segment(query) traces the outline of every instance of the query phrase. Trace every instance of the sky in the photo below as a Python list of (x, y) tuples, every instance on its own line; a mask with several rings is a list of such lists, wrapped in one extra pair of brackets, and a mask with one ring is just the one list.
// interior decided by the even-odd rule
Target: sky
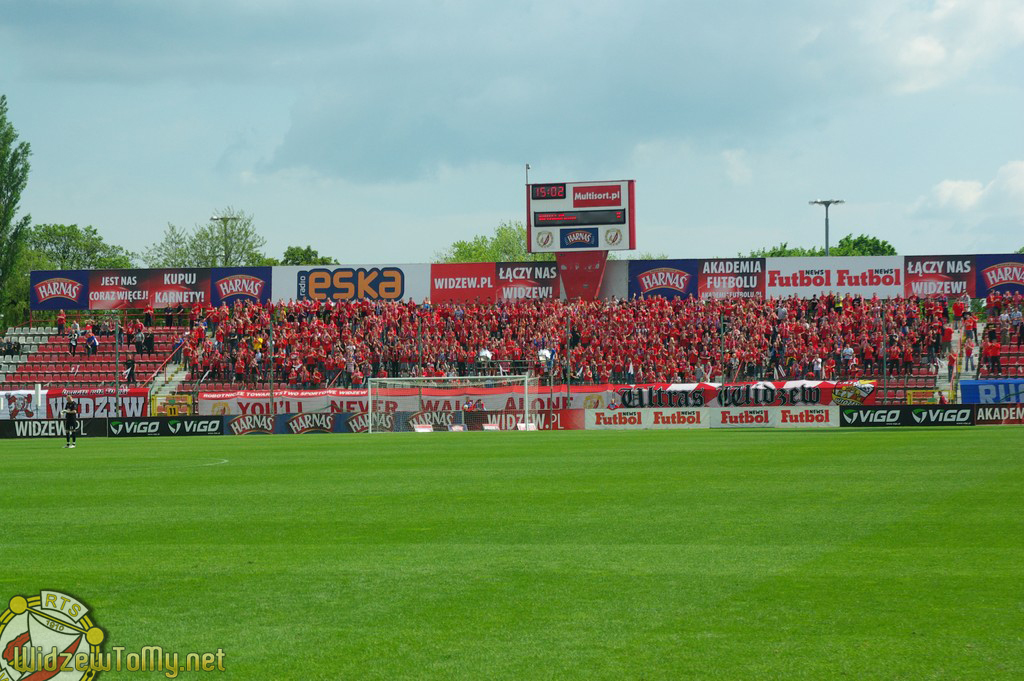
[(228, 207), (251, 214), (270, 255), (280, 257), (287, 246), (310, 246), (341, 263), (427, 263), (454, 241), (491, 233), (502, 221), (525, 221), (526, 163), (531, 183), (636, 179), (638, 250), (681, 258), (726, 257), (783, 242), (796, 246), (824, 245), (824, 210), (811, 199), (844, 199), (830, 211), (830, 243), (851, 232), (887, 239), (902, 254), (1006, 253), (1024, 246), (1024, 4), (1018, 0), (631, 0), (540, 1), (398, 0), (0, 0), (0, 93), (8, 97), (9, 120), (33, 149), (31, 173), (21, 206), (36, 222), (91, 225), (108, 241), (138, 252), (161, 239), (168, 223), (189, 229)]

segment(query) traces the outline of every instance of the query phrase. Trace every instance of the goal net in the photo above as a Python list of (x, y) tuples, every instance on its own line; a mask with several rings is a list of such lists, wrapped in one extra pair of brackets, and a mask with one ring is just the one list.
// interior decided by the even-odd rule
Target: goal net
[(457, 430), (525, 430), (535, 428), (531, 419), (532, 402), (537, 396), (538, 378), (528, 375), (427, 378), (370, 378), (368, 387), (369, 432), (395, 432)]

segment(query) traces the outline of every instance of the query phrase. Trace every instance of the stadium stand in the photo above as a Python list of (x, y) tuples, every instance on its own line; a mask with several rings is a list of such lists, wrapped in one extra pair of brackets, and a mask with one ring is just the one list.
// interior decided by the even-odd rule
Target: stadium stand
[(978, 340), (978, 357), (977, 378), (1024, 378), (1024, 317), (1024, 297), (1020, 293), (1008, 294), (992, 294), (985, 300), (987, 321)]
[(567, 346), (571, 352), (571, 383), (629, 383), (713, 380), (732, 381), (815, 377), (879, 379), (885, 401), (904, 402), (908, 390), (934, 390), (948, 311), (943, 303), (913, 299), (869, 300), (848, 297), (772, 300), (733, 298), (709, 300), (657, 298), (570, 303), (550, 300), (492, 304), (423, 304), (358, 301), (334, 304), (305, 301), (274, 306), (242, 305), (203, 312), (208, 324), (196, 323), (181, 351), (190, 373), (179, 390), (228, 390), (266, 386), (269, 368), (269, 328), (273, 319), (275, 384), (296, 388), (361, 387), (369, 376), (470, 375), (533, 372), (556, 381), (566, 380), (562, 369)]
[[(564, 382), (564, 357), (571, 353), (569, 381), (575, 384), (772, 380), (795, 378), (876, 379), (883, 403), (904, 403), (909, 391), (935, 390), (953, 334), (947, 302), (912, 297), (883, 300), (844, 296), (778, 299), (729, 297), (709, 300), (648, 298), (567, 303), (556, 299), (473, 304), (358, 301), (337, 303), (308, 301), (261, 305), (250, 303), (190, 310), (188, 326), (157, 326), (140, 329), (153, 335), (153, 350), (139, 353), (134, 343), (142, 322), (130, 321), (121, 353), (134, 359), (136, 384), (140, 384), (167, 362), (180, 363), (188, 370), (178, 392), (266, 387), (272, 365), (276, 385), (299, 389), (363, 387), (370, 376), (477, 375), (532, 372), (554, 382)], [(0, 358), (0, 389), (22, 388), (39, 383), (51, 386), (81, 387), (113, 384), (116, 369), (111, 324), (103, 324), (95, 354), (87, 353), (89, 328), (82, 332), (74, 355), (70, 354), (69, 335), (75, 330), (74, 321), (61, 336), (54, 327), (15, 330), (10, 337), (22, 351)], [(993, 372), (981, 354), (988, 337), (1000, 341), (1001, 376), (1024, 376), (1019, 302), (1011, 301), (988, 313), (977, 356), (981, 377)], [(271, 326), (274, 352), (270, 359)]]
[[(13, 390), (30, 388), (38, 383), (46, 387), (80, 388), (109, 386), (119, 382), (126, 385), (126, 370), (130, 359), (134, 366), (134, 385), (141, 385), (170, 358), (173, 340), (181, 331), (174, 328), (155, 328), (143, 330), (143, 344), (140, 352), (133, 341), (131, 331), (127, 329), (119, 353), (115, 350), (114, 337), (102, 329), (91, 342), (91, 329), (84, 329), (76, 340), (73, 355), (71, 337), (73, 329), (69, 327), (63, 335), (58, 335), (56, 327), (37, 327), (29, 329), (14, 329), (9, 334), (9, 338), (21, 344), (22, 354), (0, 357), (0, 390)], [(152, 335), (152, 349), (144, 342), (147, 332)], [(115, 357), (119, 354), (120, 366), (115, 363)]]

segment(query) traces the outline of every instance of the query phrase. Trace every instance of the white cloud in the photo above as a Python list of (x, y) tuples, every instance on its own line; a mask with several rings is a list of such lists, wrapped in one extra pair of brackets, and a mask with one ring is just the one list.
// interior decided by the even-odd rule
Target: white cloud
[(979, 219), (992, 216), (1016, 216), (1024, 223), (1024, 161), (1011, 161), (1001, 166), (993, 179), (986, 183), (976, 180), (961, 180), (947, 179), (936, 184), (928, 195), (918, 199), (911, 211), (914, 216), (931, 217), (945, 215), (973, 217)]
[(731, 181), (736, 185), (744, 185), (749, 184), (752, 178), (752, 171), (748, 159), (746, 151), (742, 149), (731, 149), (723, 151), (721, 155), (725, 164), (726, 174)]
[(959, 79), (985, 65), (1000, 55), (1024, 44), (1024, 5), (1017, 0), (940, 0), (926, 4), (915, 0), (883, 0), (874, 6), (855, 24), (877, 68), (887, 75), (893, 88), (898, 92), (909, 93), (929, 90)]
[(969, 210), (976, 206), (986, 191), (982, 182), (974, 181), (952, 180), (944, 180), (934, 187), (933, 194), (937, 206), (943, 208), (952, 208), (961, 212)]

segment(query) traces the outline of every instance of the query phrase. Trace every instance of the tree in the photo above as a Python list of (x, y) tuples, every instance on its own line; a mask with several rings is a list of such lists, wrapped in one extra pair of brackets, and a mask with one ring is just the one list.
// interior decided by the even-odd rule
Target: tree
[(482, 262), (550, 261), (555, 259), (554, 253), (527, 253), (527, 238), (525, 226), (519, 222), (503, 222), (496, 228), (493, 236), (479, 235), (468, 241), (462, 240), (454, 242), (448, 249), (435, 253), (435, 261), (445, 263)]
[(76, 225), (45, 224), (32, 226), (28, 231), (27, 242), (28, 248), (39, 253), (48, 264), (43, 268), (60, 269), (105, 269), (130, 268), (134, 266), (134, 254), (119, 246), (105, 243), (103, 239), (92, 226), (81, 228)]
[(1021, 247), (1021, 248), (1016, 251), (1016, 253), (1020, 254), (1024, 254), (1024, 246)]
[(337, 261), (329, 256), (320, 256), (318, 251), (309, 246), (303, 248), (296, 246), (289, 246), (284, 252), (283, 256), (280, 262), (281, 265), (326, 265), (333, 264)]
[(218, 266), (227, 267), (250, 266), (259, 264), (265, 257), (263, 250), (267, 240), (256, 232), (253, 222), (253, 216), (229, 207), (204, 225), (197, 228), (193, 239), (194, 251), (201, 262), (210, 264), (198, 265), (212, 267)]
[(846, 256), (881, 256), (898, 255), (897, 251), (888, 241), (862, 234), (855, 237), (850, 233), (842, 238), (836, 246), (830, 249), (831, 255)]
[(212, 217), (205, 225), (198, 225), (190, 232), (169, 223), (162, 240), (153, 244), (143, 253), (142, 258), (149, 267), (226, 267), (255, 266), (265, 264), (268, 260), (263, 251), (267, 241), (255, 231), (253, 216), (229, 207)]
[(6, 309), (12, 302), (10, 287), (14, 272), (14, 268), (21, 255), (31, 217), (27, 214), (17, 219), (21, 195), (27, 184), (30, 168), (29, 158), (31, 154), (31, 148), (28, 142), (18, 140), (17, 132), (7, 117), (7, 97), (0, 94), (0, 311)]
[[(838, 244), (830, 249), (830, 256), (866, 256), (897, 255), (896, 249), (887, 241), (866, 235), (855, 236), (851, 233), (841, 238)], [(776, 246), (751, 251), (747, 257), (796, 257), (825, 256), (824, 247), (790, 247), (786, 241)]]
[(648, 251), (644, 251), (634, 257), (629, 259), (642, 260), (665, 260), (670, 259), (666, 253), (662, 252), (655, 253)]
[(746, 256), (741, 253), (737, 254), (741, 257), (782, 257), (815, 256), (824, 255), (824, 248), (816, 248), (790, 247), (787, 242), (783, 242), (775, 246), (763, 248), (752, 251)]
[(6, 285), (7, 303), (2, 309), (7, 321), (16, 323), (29, 318), (31, 274), (32, 270), (44, 270), (53, 268), (51, 261), (41, 252), (31, 248), (25, 247), (21, 251), (12, 269), (12, 275)]
[(189, 243), (191, 236), (183, 229), (169, 222), (161, 241), (155, 243), (145, 250), (141, 256), (146, 265), (150, 267), (167, 267), (171, 268), (192, 266), (189, 250)]

